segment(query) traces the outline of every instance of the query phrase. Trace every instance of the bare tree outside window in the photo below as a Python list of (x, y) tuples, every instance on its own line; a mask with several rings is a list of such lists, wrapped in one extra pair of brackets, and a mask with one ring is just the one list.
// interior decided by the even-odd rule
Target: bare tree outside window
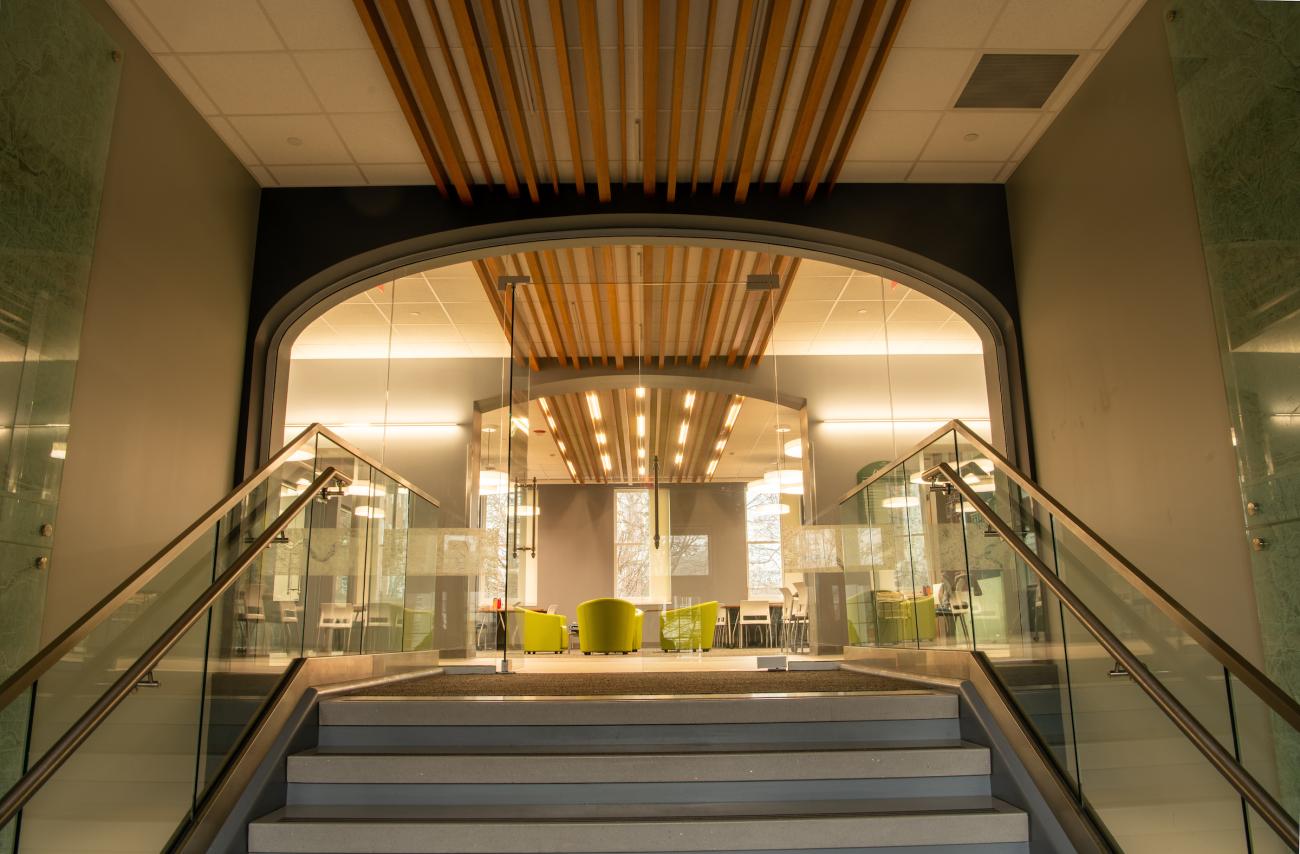
[(709, 574), (709, 538), (707, 534), (683, 534), (670, 537), (670, 549), (669, 553), (671, 572), (672, 576), (705, 576)]
[(750, 599), (774, 599), (779, 597), (783, 574), (782, 569), (780, 523), (780, 492), (749, 488), (746, 499), (747, 547), (748, 571), (748, 594)]
[(651, 588), (651, 577), (649, 547), (650, 531), (650, 493), (646, 490), (617, 490), (615, 494), (615, 597), (630, 599), (648, 599)]

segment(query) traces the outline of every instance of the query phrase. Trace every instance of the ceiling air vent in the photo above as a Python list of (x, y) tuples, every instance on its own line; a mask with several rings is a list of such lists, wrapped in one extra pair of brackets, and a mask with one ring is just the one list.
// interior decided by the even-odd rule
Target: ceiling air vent
[(984, 54), (956, 103), (956, 108), (1041, 108), (1078, 57), (1076, 54)]

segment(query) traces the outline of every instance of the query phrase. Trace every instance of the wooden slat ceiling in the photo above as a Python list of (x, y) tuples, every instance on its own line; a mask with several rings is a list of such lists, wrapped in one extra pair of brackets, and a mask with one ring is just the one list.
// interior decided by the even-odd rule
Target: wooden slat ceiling
[(353, 0), (438, 190), (469, 205), (491, 187), (538, 202), (567, 185), (608, 202), (614, 185), (641, 184), (644, 193), (676, 200), (680, 191), (727, 193), (743, 203), (754, 185), (774, 184), (782, 196), (798, 193), (808, 200), (837, 182), (911, 0), (614, 0)]
[(621, 389), (564, 394), (538, 400), (566, 466), (574, 480), (581, 483), (646, 483), (653, 477), (653, 458), (660, 457), (660, 483), (705, 482), (712, 478), (744, 401), (744, 397), (707, 391), (634, 387)]
[[(705, 368), (718, 363), (745, 368), (758, 365), (768, 345), (776, 317), (784, 305), (799, 264), (798, 258), (761, 252), (690, 246), (639, 246), (619, 245), (522, 252), (473, 262), (489, 300), (517, 356), (528, 361), (534, 369), (553, 363), (578, 369), (598, 363), (621, 370), (641, 364), (662, 366), (687, 364)], [(752, 274), (777, 276), (777, 289), (750, 290), (747, 279)], [(496, 284), (501, 276), (528, 276), (529, 283), (514, 287), (513, 295), (501, 293)], [(512, 330), (512, 300), (519, 301)]]

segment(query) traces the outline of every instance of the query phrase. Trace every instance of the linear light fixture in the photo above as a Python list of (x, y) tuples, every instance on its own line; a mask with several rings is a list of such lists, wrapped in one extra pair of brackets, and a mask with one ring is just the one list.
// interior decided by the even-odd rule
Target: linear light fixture
[(636, 415), (637, 434), (639, 438), (644, 438), (646, 434), (646, 420), (644, 415)]
[(681, 465), (685, 456), (680, 452), (675, 455), (674, 460), (675, 465)]
[(712, 476), (716, 470), (719, 460), (715, 457), (709, 464), (707, 468), (707, 476)]
[(607, 471), (612, 470), (612, 464), (610, 456), (607, 454), (601, 454), (601, 460), (603, 468)]
[(684, 407), (687, 411), (691, 411), (696, 398), (696, 393), (693, 391), (688, 391), (685, 396), (684, 401)]
[(678, 438), (679, 444), (685, 444), (689, 428), (689, 422), (683, 421), (680, 427)]
[(644, 476), (647, 474), (647, 470), (645, 466), (641, 465), (638, 469), (639, 476)]
[(637, 399), (644, 399), (646, 395), (646, 387), (636, 387), (635, 391), (635, 395)]
[(646, 449), (643, 447), (639, 447), (637, 450), (637, 454), (638, 458), (643, 459), (647, 457)]
[(741, 401), (736, 401), (731, 406), (728, 411), (725, 421), (725, 427), (729, 429), (734, 426), (741, 409), (742, 403)]
[(601, 419), (601, 410), (598, 398), (594, 391), (589, 391), (586, 395), (589, 411), (593, 420), (597, 421)]
[(603, 432), (597, 432), (595, 435), (595, 439), (598, 445), (602, 446), (606, 444), (607, 440), (606, 434)]

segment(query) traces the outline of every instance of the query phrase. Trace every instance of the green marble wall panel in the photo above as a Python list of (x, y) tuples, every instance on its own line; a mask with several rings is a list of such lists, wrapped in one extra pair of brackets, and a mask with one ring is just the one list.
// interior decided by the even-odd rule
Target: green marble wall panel
[[(1167, 34), (1217, 320), (1242, 491), (1243, 543), (1252, 543), (1254, 578), (1266, 667), (1272, 678), (1300, 697), (1300, 3), (1259, 0), (1164, 0)], [(1282, 793), (1293, 816), (1300, 807), (1300, 744), (1291, 732), (1274, 732)]]
[[(46, 573), (53, 537), (52, 526), (67, 447), (72, 388), (120, 71), (116, 47), (77, 0), (3, 0), (0, 4), (0, 677), (8, 674), (36, 650), (40, 635)], [(7, 788), (21, 769), (27, 714), (21, 703), (0, 712), (0, 787)], [(0, 853), (13, 849), (12, 828), (0, 832)]]

